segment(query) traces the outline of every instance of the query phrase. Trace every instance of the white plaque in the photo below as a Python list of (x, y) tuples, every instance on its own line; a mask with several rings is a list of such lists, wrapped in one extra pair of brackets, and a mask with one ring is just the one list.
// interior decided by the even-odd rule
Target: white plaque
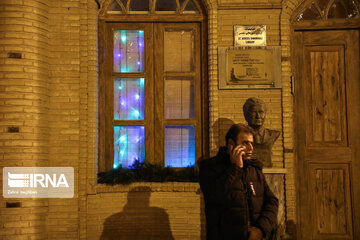
[(250, 25), (235, 25), (234, 28), (234, 45), (235, 47), (240, 46), (266, 46), (266, 25), (248, 26)]

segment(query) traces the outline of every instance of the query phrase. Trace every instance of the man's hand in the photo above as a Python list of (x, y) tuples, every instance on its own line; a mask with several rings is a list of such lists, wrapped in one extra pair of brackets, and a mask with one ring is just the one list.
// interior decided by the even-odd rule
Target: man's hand
[(234, 146), (230, 144), (228, 147), (228, 151), (230, 156), (230, 161), (235, 164), (241, 168), (243, 168), (243, 157), (245, 154), (244, 150), (247, 148), (243, 147), (245, 146), (239, 145), (234, 148)]
[(263, 239), (263, 235), (261, 230), (259, 228), (253, 227), (252, 226), (248, 228), (249, 234), (249, 236), (248, 240), (261, 240)]

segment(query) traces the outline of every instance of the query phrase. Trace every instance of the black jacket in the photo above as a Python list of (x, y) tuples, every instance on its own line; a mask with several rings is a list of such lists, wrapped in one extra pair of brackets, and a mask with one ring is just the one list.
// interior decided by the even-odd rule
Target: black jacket
[(262, 163), (254, 159), (244, 161), (244, 167), (241, 168), (230, 162), (230, 157), (226, 152), (226, 148), (222, 147), (216, 157), (203, 161), (200, 165), (200, 186), (204, 195), (205, 205), (207, 236), (207, 240), (230, 240), (228, 239), (244, 240), (248, 240), (248, 225), (257, 227), (261, 229), (265, 238), (269, 238), (270, 235), (277, 222), (278, 204), (278, 200), (274, 195), (267, 184), (264, 176), (262, 172)]

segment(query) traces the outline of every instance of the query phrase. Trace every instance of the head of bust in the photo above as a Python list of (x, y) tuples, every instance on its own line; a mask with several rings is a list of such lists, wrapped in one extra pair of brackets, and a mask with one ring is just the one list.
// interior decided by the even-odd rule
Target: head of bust
[(248, 125), (255, 129), (258, 129), (262, 127), (264, 123), (266, 114), (266, 107), (264, 102), (260, 99), (252, 97), (247, 99), (243, 106), (243, 110), (244, 116), (246, 120), (248, 123)]

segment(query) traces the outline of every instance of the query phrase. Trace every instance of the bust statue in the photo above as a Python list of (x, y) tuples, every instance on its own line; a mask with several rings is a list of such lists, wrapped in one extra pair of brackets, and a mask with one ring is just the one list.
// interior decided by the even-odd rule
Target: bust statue
[(265, 167), (272, 167), (271, 154), (272, 156), (272, 147), (274, 143), (280, 135), (280, 131), (268, 129), (263, 126), (265, 120), (266, 114), (266, 108), (265, 104), (261, 99), (255, 98), (248, 98), (243, 106), (243, 110), (244, 116), (249, 125), (253, 128), (255, 132), (254, 137), (254, 147), (253, 156), (258, 159), (262, 161)]

